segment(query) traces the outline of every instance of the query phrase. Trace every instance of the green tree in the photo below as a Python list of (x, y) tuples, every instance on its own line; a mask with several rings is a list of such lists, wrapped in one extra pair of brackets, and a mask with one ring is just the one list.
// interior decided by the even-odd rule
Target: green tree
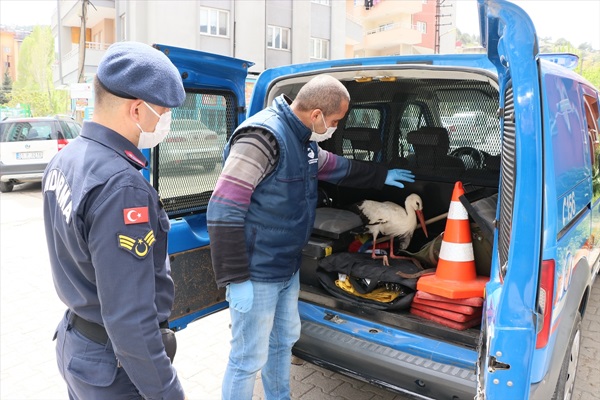
[(2, 82), (2, 86), (0, 90), (0, 105), (3, 105), (9, 102), (12, 89), (12, 79), (9, 73), (8, 68), (5, 72)]
[(600, 90), (600, 63), (594, 63), (594, 64), (588, 67), (584, 66), (582, 74), (583, 78), (584, 77), (597, 88), (599, 88)]
[(54, 89), (52, 77), (52, 66), (54, 62), (54, 39), (49, 26), (35, 26), (31, 34), (23, 40), (19, 56), (18, 79), (14, 82), (10, 105), (21, 103), (30, 104), (33, 116), (44, 116), (56, 113), (64, 113), (66, 109), (64, 98), (64, 94), (60, 93)]

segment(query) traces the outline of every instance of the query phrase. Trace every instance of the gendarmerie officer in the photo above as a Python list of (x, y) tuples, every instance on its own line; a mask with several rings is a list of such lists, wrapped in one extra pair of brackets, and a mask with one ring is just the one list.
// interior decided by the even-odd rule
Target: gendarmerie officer
[(174, 289), (167, 252), (167, 236), (169, 221), (155, 190), (143, 177), (140, 170), (148, 165), (140, 149), (154, 147), (167, 135), (170, 125), (170, 109), (184, 103), (185, 95), (179, 71), (163, 53), (145, 44), (132, 42), (120, 42), (109, 47), (100, 63), (94, 83), (95, 107), (92, 122), (85, 122), (80, 136), (57, 154), (47, 168), (42, 182), (45, 227), (54, 283), (57, 293), (69, 309), (55, 332), (58, 367), (67, 384), (70, 399), (184, 399), (184, 393), (162, 340), (174, 300)]

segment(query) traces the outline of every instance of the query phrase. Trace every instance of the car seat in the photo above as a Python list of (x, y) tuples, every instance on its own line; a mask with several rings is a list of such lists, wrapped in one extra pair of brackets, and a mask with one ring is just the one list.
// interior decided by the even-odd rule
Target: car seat
[(407, 142), (413, 146), (414, 153), (407, 156), (409, 166), (414, 169), (423, 172), (438, 172), (445, 173), (460, 174), (465, 171), (465, 166), (461, 159), (448, 155), (449, 147), (449, 136), (448, 132), (445, 128), (437, 127), (422, 127), (415, 131), (408, 132), (407, 137)]
[[(370, 161), (378, 161), (376, 155), (382, 150), (382, 142), (379, 129), (371, 128), (346, 128), (343, 133), (343, 138), (350, 141), (352, 154), (354, 159), (362, 159)], [(367, 157), (363, 159), (362, 154)]]

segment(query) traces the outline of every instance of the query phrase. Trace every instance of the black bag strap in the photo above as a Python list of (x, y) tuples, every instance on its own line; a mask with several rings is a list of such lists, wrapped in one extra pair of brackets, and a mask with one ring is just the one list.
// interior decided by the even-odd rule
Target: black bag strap
[(405, 273), (401, 271), (396, 271), (396, 275), (406, 279), (415, 279), (420, 277), (424, 275), (435, 273), (436, 268), (432, 268), (424, 269), (421, 263), (417, 258), (408, 256), (396, 256), (396, 259), (404, 259), (408, 260), (413, 263), (418, 267), (420, 271), (413, 273)]

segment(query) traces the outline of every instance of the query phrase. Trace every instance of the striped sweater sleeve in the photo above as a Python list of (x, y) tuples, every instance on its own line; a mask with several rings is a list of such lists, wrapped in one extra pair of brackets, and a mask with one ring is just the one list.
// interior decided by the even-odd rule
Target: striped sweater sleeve
[(275, 137), (267, 131), (259, 130), (251, 130), (239, 134), (235, 141), (231, 146), (230, 152), (209, 202), (207, 212), (207, 219), (208, 231), (211, 242), (211, 254), (216, 280), (219, 287), (223, 287), (230, 283), (238, 283), (249, 279), (248, 261), (248, 254), (245, 245), (245, 234), (244, 223), (252, 195), (257, 185), (270, 173), (274, 170), (279, 156), (279, 150)]
[[(266, 176), (274, 170), (279, 158), (279, 150), (276, 139), (268, 132), (260, 130), (251, 130), (240, 134), (231, 147), (230, 153), (208, 204), (207, 217), (208, 232), (211, 240), (211, 254), (217, 285), (223, 287), (230, 283), (238, 283), (249, 279), (248, 256), (245, 246), (245, 236), (244, 221), (254, 189)], [(350, 160), (319, 148), (318, 179), (343, 186), (382, 189), (388, 169), (383, 165)]]

